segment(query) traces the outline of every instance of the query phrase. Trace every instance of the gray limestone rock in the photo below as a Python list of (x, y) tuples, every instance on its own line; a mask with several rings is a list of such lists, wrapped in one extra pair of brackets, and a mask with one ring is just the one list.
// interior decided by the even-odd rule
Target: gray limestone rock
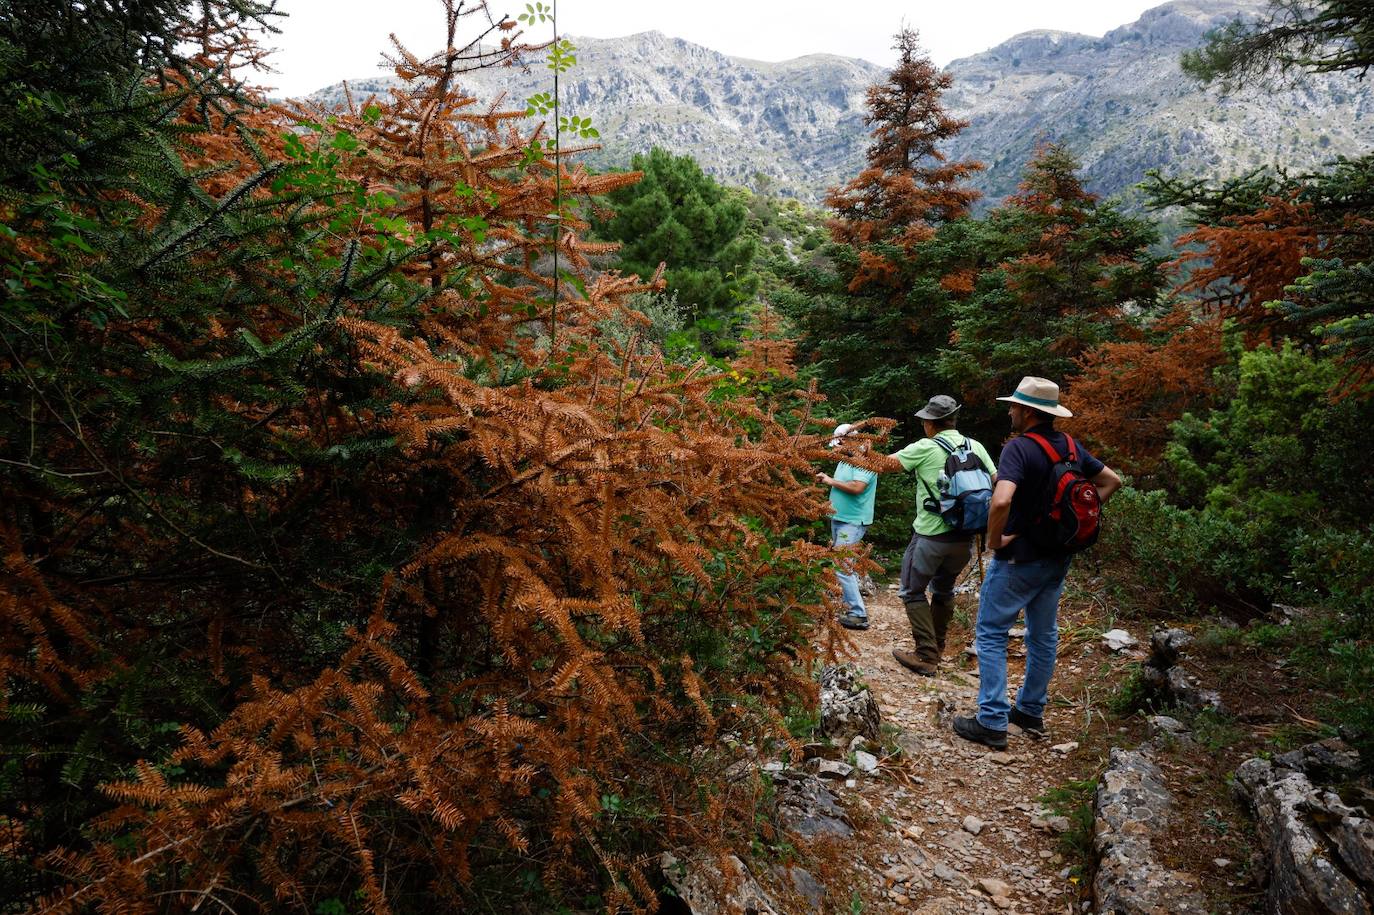
[(1147, 725), (1152, 738), (1166, 737), (1181, 740), (1190, 739), (1188, 728), (1181, 722), (1175, 718), (1163, 715), (1157, 715), (1147, 718)]
[(1161, 669), (1166, 669), (1176, 665), (1184, 650), (1192, 641), (1192, 636), (1184, 630), (1176, 628), (1156, 629), (1151, 635), (1151, 652), (1149, 663)]
[(825, 888), (810, 872), (799, 866), (779, 866), (773, 869), (783, 885), (791, 888), (805, 906), (804, 912), (820, 914), (824, 912), (825, 896)]
[(1146, 752), (1112, 748), (1108, 766), (1099, 783), (1095, 800), (1094, 848), (1100, 862), (1093, 887), (1095, 910), (1103, 915), (1153, 915), (1165, 912), (1175, 915), (1202, 915), (1209, 911), (1193, 875), (1170, 870), (1156, 861), (1151, 838), (1168, 828), (1172, 803), (1160, 771)]
[(1361, 811), (1345, 806), (1336, 794), (1313, 784), (1305, 770), (1291, 766), (1311, 760), (1319, 772), (1322, 761), (1343, 756), (1347, 748), (1327, 742), (1327, 746), (1312, 745), (1272, 761), (1260, 758), (1250, 759), (1236, 769), (1235, 792), (1254, 809), (1259, 839), (1269, 872), (1265, 910), (1280, 915), (1303, 915), (1307, 913), (1338, 913), (1342, 915), (1368, 915), (1374, 911), (1374, 824)]
[(880, 716), (877, 704), (868, 688), (860, 680), (858, 672), (852, 665), (827, 666), (822, 672), (820, 680), (820, 729), (822, 734), (839, 742), (848, 742), (857, 734), (876, 741), (880, 735)]
[(1116, 652), (1135, 647), (1138, 643), (1137, 639), (1125, 630), (1117, 628), (1104, 633), (1102, 637), (1103, 642), (1109, 650)]
[(997, 899), (1004, 899), (1009, 897), (1011, 893), (1011, 887), (1005, 882), (995, 878), (980, 878), (977, 882), (979, 888), (985, 892), (988, 896)]
[(1222, 710), (1221, 696), (1217, 691), (1202, 688), (1194, 677), (1177, 665), (1183, 654), (1183, 649), (1192, 642), (1192, 636), (1181, 628), (1157, 629), (1151, 636), (1151, 654), (1141, 669), (1142, 682), (1157, 703), (1169, 706), (1181, 706), (1197, 710), (1209, 709), (1215, 711)]
[(722, 872), (720, 860), (714, 856), (678, 848), (673, 852), (664, 852), (660, 857), (660, 867), (669, 884), (694, 915), (778, 915), (782, 911), (752, 876), (739, 858), (730, 854), (724, 861), (725, 868), (730, 872), (728, 876)]
[(946, 729), (952, 726), (953, 718), (958, 714), (958, 705), (954, 698), (942, 692), (937, 698), (934, 711), (934, 722), (938, 729)]
[(773, 781), (779, 797), (779, 816), (783, 827), (805, 838), (827, 835), (846, 837), (852, 835), (853, 829), (846, 812), (830, 789), (815, 776), (792, 770), (787, 770), (774, 776)]
[(1359, 753), (1339, 738), (1332, 738), (1307, 745), (1276, 757), (1275, 763), (1305, 774), (1316, 783), (1327, 784), (1351, 780), (1359, 774), (1360, 762)]
[(842, 761), (814, 758), (806, 762), (806, 769), (823, 779), (842, 780), (849, 778), (854, 773), (854, 767)]

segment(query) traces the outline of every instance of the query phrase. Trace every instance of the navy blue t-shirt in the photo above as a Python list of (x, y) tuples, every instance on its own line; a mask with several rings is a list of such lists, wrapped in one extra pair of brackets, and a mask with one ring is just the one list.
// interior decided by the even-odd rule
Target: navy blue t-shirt
[[(1043, 510), (1048, 500), (1048, 490), (1053, 463), (1040, 445), (1023, 434), (1014, 438), (1005, 445), (999, 457), (998, 481), (1007, 480), (1017, 484), (1004, 534), (1023, 534), (1036, 515)], [(1037, 549), (1026, 536), (1020, 536), (1008, 546), (996, 551), (997, 558), (1023, 561), (1043, 558), (1049, 554)], [(1095, 457), (1075, 437), (1074, 441), (1084, 476), (1092, 480), (1106, 465)], [(1067, 457), (1066, 435), (1049, 424), (1041, 424), (1029, 430), (1044, 437), (1062, 456)]]

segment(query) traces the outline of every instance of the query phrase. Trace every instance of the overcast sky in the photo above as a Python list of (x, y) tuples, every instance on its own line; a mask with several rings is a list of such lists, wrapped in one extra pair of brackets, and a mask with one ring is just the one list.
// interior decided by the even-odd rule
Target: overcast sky
[[(862, 58), (888, 67), (892, 63), (891, 36), (905, 24), (917, 29), (937, 65), (990, 48), (1018, 33), (1033, 29), (1055, 29), (1098, 35), (1129, 22), (1164, 0), (1057, 0), (1051, 3), (1022, 0), (831, 0), (824, 2), (769, 0), (562, 0), (559, 5), (559, 30), (563, 35), (611, 38), (654, 29), (735, 56), (774, 61), (820, 52)], [(380, 75), (378, 64), (392, 31), (417, 54), (426, 55), (440, 49), (441, 8), (438, 0), (280, 0), (279, 8), (289, 16), (278, 21), (283, 33), (268, 37), (267, 45), (278, 49), (271, 60), (276, 72), (261, 79), (282, 95), (303, 95), (341, 79)], [(525, 0), (492, 0), (493, 12), (514, 15), (524, 11)], [(551, 32), (548, 25), (528, 33), (529, 38), (546, 38)]]

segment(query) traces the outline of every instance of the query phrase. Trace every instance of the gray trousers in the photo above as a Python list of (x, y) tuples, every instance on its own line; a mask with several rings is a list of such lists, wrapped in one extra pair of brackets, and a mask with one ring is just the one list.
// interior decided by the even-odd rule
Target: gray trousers
[(914, 533), (904, 554), (901, 568), (899, 598), (905, 603), (926, 600), (925, 592), (929, 589), (931, 598), (936, 600), (953, 598), (956, 579), (973, 557), (973, 539), (951, 542), (942, 542)]
[[(953, 610), (953, 596), (956, 579), (973, 556), (973, 540), (942, 542), (914, 533), (903, 557), (899, 595), (904, 604), (911, 628), (917, 656), (922, 661), (933, 664), (938, 661), (944, 650), (946, 632)], [(927, 588), (930, 592), (929, 602), (926, 596)]]

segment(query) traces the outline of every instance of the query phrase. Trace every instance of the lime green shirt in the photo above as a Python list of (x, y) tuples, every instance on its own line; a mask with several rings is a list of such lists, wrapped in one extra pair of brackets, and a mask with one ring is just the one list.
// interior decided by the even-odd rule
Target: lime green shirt
[(866, 488), (857, 495), (852, 495), (832, 486), (830, 493), (830, 501), (833, 508), (833, 518), (838, 521), (854, 524), (872, 525), (877, 485), (877, 473), (841, 462), (837, 466), (832, 476), (835, 480), (843, 482), (862, 481), (866, 483)]
[[(912, 527), (917, 534), (932, 536), (949, 532), (951, 528), (939, 515), (926, 509), (924, 503), (932, 491), (938, 493), (938, 480), (949, 454), (931, 438), (925, 438), (906, 446), (894, 455), (906, 470), (914, 473), (917, 478), (917, 511)], [(996, 466), (981, 443), (971, 439), (967, 439), (974, 454), (978, 456), (991, 476), (995, 474)], [(956, 448), (967, 438), (953, 428), (938, 432), (935, 438), (941, 438)]]

